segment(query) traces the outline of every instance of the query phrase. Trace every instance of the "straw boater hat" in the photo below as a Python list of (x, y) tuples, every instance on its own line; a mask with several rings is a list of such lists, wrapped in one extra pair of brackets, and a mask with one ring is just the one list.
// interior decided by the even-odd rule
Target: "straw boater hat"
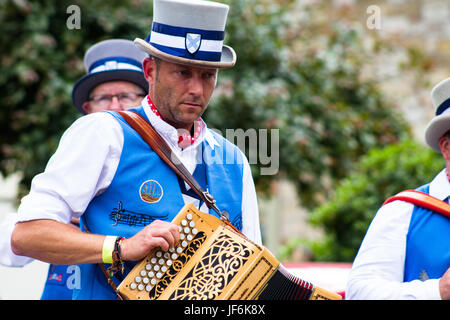
[(148, 83), (145, 78), (142, 67), (142, 61), (148, 56), (143, 52), (137, 48), (131, 40), (116, 39), (102, 41), (89, 48), (84, 57), (84, 63), (87, 74), (76, 83), (72, 91), (72, 99), (74, 104), (79, 111), (84, 114), (86, 113), (82, 107), (83, 103), (88, 101), (89, 93), (98, 85), (105, 82), (114, 81), (125, 81), (133, 83), (143, 88), (146, 93), (148, 90)]
[(138, 38), (134, 40), (135, 44), (147, 53), (163, 60), (175, 63), (210, 68), (229, 68), (235, 65), (236, 55), (232, 48), (223, 44), (225, 33), (225, 27), (229, 8), (227, 5), (209, 1), (197, 0), (154, 0), (153, 19), (151, 33), (145, 40)]
[(447, 78), (436, 85), (431, 91), (432, 101), (436, 109), (436, 115), (430, 122), (427, 127), (425, 131), (425, 139), (428, 145), (434, 150), (438, 152), (441, 152), (439, 145), (439, 140), (446, 132), (450, 130), (450, 78)]

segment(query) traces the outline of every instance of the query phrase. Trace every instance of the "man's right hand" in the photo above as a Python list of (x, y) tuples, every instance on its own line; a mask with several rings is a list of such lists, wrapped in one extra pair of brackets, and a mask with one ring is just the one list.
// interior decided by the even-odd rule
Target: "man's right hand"
[(439, 281), (439, 287), (440, 293), (442, 300), (450, 300), (450, 268), (448, 268), (446, 272), (444, 274)]
[(172, 223), (159, 220), (156, 220), (148, 225), (131, 238), (124, 239), (121, 244), (121, 256), (122, 260), (128, 260), (135, 261), (143, 259), (152, 249), (159, 247), (164, 251), (167, 251), (176, 245), (180, 240), (180, 236), (178, 226)]

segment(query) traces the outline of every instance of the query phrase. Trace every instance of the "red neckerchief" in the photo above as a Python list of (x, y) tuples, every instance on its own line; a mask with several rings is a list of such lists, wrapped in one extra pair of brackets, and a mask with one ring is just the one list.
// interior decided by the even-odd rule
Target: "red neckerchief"
[(447, 168), (445, 170), (447, 178), (450, 184), (450, 178)]
[[(193, 144), (200, 134), (201, 131), (204, 125), (204, 124), (200, 117), (194, 124), (194, 134), (192, 137), (190, 134), (187, 130), (177, 130), (179, 136), (178, 140), (178, 144), (180, 148), (185, 148)], [(155, 115), (162, 119), (159, 112), (155, 106), (154, 105), (149, 96), (147, 96), (147, 101), (151, 109)]]

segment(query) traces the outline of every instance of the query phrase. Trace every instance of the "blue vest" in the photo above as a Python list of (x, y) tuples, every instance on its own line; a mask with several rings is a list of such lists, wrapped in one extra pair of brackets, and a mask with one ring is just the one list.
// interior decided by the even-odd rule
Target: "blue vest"
[[(190, 195), (183, 183), (171, 169), (126, 122), (118, 113), (110, 112), (122, 126), (124, 138), (123, 148), (117, 170), (111, 184), (103, 193), (92, 200), (83, 216), (82, 223), (82, 230), (86, 226), (91, 233), (107, 235), (115, 235), (128, 238), (134, 235), (146, 225), (157, 219), (171, 221), (185, 204), (183, 195)], [(221, 136), (211, 131), (218, 144), (212, 149), (206, 141), (202, 142), (201, 150), (198, 154), (198, 164), (193, 174), (197, 181), (214, 197), (220, 210), (225, 210), (229, 213), (230, 221), (241, 231), (242, 223), (243, 159), (240, 150)], [(81, 265), (81, 290), (74, 290), (74, 299), (115, 299), (116, 297), (97, 263)], [(135, 263), (125, 262), (125, 275), (131, 270)], [(142, 107), (134, 109), (148, 120)], [(121, 282), (120, 271), (114, 279), (117, 284)], [(217, 216), (214, 211), (210, 210), (210, 214)], [(105, 269), (110, 266), (105, 263)]]
[(68, 281), (71, 274), (70, 265), (58, 265), (50, 264), (43, 292), (41, 296), (41, 300), (72, 300), (73, 290), (69, 286)]
[[(407, 235), (406, 252), (404, 276), (404, 282), (415, 280), (437, 279), (441, 277), (450, 266), (450, 219), (441, 214), (425, 209), (419, 206), (415, 206), (411, 218), (409, 229)], [(427, 184), (416, 190), (429, 194), (429, 184)]]

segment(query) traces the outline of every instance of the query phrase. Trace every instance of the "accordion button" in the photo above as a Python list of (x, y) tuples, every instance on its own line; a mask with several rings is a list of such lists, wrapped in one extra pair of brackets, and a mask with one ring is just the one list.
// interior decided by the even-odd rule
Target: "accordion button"
[(190, 241), (194, 238), (193, 237), (190, 233), (189, 235), (186, 236), (188, 237), (186, 237), (188, 241)]
[(156, 274), (156, 278), (161, 279), (163, 275), (161, 272), (159, 272)]
[(153, 280), (152, 278), (150, 282), (153, 286), (154, 285), (158, 282), (157, 281), (154, 277)]
[(178, 255), (175, 253), (174, 252), (171, 256), (172, 260), (173, 260), (177, 259)]
[(147, 271), (151, 270), (152, 267), (151, 264), (146, 264), (145, 268), (146, 268)]
[(166, 261), (166, 265), (170, 267), (172, 264), (172, 259), (171, 261), (170, 259)]
[(177, 247), (176, 251), (179, 255), (180, 254), (183, 252), (183, 248), (181, 247)]
[(130, 288), (131, 290), (135, 290), (137, 288), (137, 284), (133, 282), (133, 283), (130, 284)]
[(159, 265), (155, 265), (153, 268), (154, 271), (159, 271), (160, 268)]
[(192, 229), (192, 234), (195, 235), (198, 233), (198, 230), (195, 228)]
[(161, 258), (161, 260), (160, 258), (158, 262), (160, 265), (164, 265), (165, 264), (165, 260)]
[(190, 232), (190, 228), (189, 227), (185, 227), (184, 229), (184, 233), (187, 234), (191, 233)]
[(189, 224), (189, 226), (192, 228), (196, 226), (194, 225), (196, 225), (194, 221), (191, 221)]
[(182, 233), (182, 226), (179, 226), (178, 228), (180, 233), (181, 231)]
[(170, 254), (171, 253), (175, 252), (175, 248), (173, 247), (172, 246), (169, 250)]
[(152, 285), (147, 285), (145, 288), (147, 292), (150, 292), (153, 287)]
[(188, 223), (187, 222), (184, 218), (181, 222), (182, 227), (183, 226), (187, 226)]
[(154, 256), (151, 260), (151, 263), (154, 264), (158, 261), (157, 260)]
[(184, 233), (180, 233), (180, 240), (184, 240), (185, 238), (185, 234)]
[(144, 290), (144, 286), (145, 287), (143, 284), (139, 284), (138, 286), (138, 290), (140, 291)]
[(188, 220), (192, 220), (192, 214), (187, 214), (186, 217)]
[(188, 244), (187, 241), (182, 241), (181, 245), (184, 247), (187, 247)]
[(149, 271), (148, 273), (148, 277), (153, 278), (155, 274), (154, 273), (153, 271)]
[(140, 274), (143, 278), (144, 277), (147, 275), (147, 272), (144, 270), (141, 270)]
[(163, 252), (162, 251), (158, 251), (156, 254), (156, 257), (161, 258), (163, 256)]
[(169, 259), (170, 257), (170, 253), (166, 252), (164, 255), (165, 260), (166, 259)]
[(150, 280), (148, 279), (150, 278), (144, 277), (146, 278), (142, 278), (144, 279), (142, 280), (144, 284), (148, 284)]
[(135, 282), (139, 283), (140, 281), (141, 283), (142, 278), (140, 276), (136, 276), (135, 278)]

